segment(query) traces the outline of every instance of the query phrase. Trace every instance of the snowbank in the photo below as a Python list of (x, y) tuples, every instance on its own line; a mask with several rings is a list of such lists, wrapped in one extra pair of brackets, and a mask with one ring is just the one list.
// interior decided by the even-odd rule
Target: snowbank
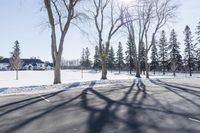
[[(136, 77), (133, 75), (131, 75), (127, 72), (123, 72), (120, 74), (117, 72), (108, 72), (108, 76), (107, 76), (109, 80), (103, 81), (99, 80), (101, 76), (101, 73), (99, 72), (94, 71), (90, 70), (84, 70), (83, 73), (79, 70), (63, 70), (62, 73), (62, 83), (64, 84), (56, 85), (52, 85), (53, 79), (53, 71), (20, 71), (19, 74), (19, 80), (15, 80), (15, 72), (13, 71), (0, 71), (0, 95), (21, 94), (32, 94), (49, 92), (53, 92), (61, 90), (65, 90), (71, 88), (75, 88), (81, 85), (82, 86), (86, 86), (91, 82), (85, 82), (88, 81), (96, 81), (97, 85), (104, 85), (112, 83), (119, 82), (123, 80), (132, 80)], [(189, 78), (189, 76), (184, 74), (179, 74), (178, 73), (176, 77), (173, 77), (171, 73), (166, 74), (166, 76), (162, 76), (161, 72), (159, 74), (155, 76), (151, 74), (150, 78), (167, 79), (177, 78), (181, 79), (185, 79)], [(194, 74), (193, 78), (194, 77), (200, 77), (200, 74)], [(142, 75), (143, 79), (146, 76)]]

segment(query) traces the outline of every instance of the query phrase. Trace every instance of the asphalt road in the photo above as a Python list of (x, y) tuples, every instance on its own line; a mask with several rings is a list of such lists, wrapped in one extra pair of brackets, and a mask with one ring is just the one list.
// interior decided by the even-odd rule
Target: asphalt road
[(133, 81), (123, 81), (116, 83), (112, 83), (105, 85), (96, 85), (96, 81), (92, 81), (86, 88), (80, 86), (76, 89), (72, 89), (68, 91), (61, 91), (54, 93), (36, 95), (6, 96), (0, 97), (0, 133), (200, 133), (200, 87), (198, 86), (190, 85), (182, 83), (174, 83), (166, 82), (163, 80), (145, 80), (137, 79)]

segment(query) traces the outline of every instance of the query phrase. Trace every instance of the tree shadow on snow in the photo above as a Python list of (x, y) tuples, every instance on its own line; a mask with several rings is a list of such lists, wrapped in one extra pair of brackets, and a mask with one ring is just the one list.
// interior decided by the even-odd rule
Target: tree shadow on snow
[[(82, 96), (81, 97), (82, 101), (81, 103), (81, 107), (90, 113), (88, 120), (88, 129), (87, 133), (98, 133), (103, 132), (104, 128), (105, 127), (109, 125), (113, 126), (112, 130), (118, 127), (117, 122), (121, 122), (128, 126), (129, 130), (133, 131), (133, 130), (137, 131), (138, 127), (142, 125), (136, 121), (134, 121), (138, 110), (136, 110), (133, 108), (129, 108), (127, 112), (128, 112), (127, 116), (128, 120), (119, 117), (118, 114), (121, 107), (122, 106), (130, 106), (137, 100), (137, 96), (142, 92), (141, 97), (136, 104), (139, 106), (142, 105), (146, 97), (146, 90), (145, 86), (141, 81), (140, 79), (136, 80), (138, 81), (134, 80), (132, 85), (131, 86), (125, 93), (123, 97), (118, 100), (114, 100), (112, 99), (92, 88), (86, 88), (83, 92)], [(89, 102), (90, 101), (87, 97), (89, 92), (93, 94), (98, 98), (104, 101), (106, 105), (102, 108), (100, 108), (90, 105)], [(134, 86), (138, 86), (136, 92), (133, 92)], [(131, 99), (128, 97), (132, 97), (132, 101), (128, 101)]]
[(185, 97), (185, 93), (187, 95), (192, 95), (196, 97), (200, 98), (200, 91), (189, 89), (188, 86), (184, 87), (181, 87), (185, 85), (178, 84), (181, 85), (181, 86), (169, 84), (158, 79), (156, 80), (152, 80), (150, 79), (151, 82), (157, 85), (162, 86), (168, 90), (172, 92), (185, 100), (189, 102), (195, 106), (199, 108), (200, 108), (200, 104), (196, 103), (193, 99), (189, 98), (186, 95)]
[[(63, 90), (55, 92), (42, 95), (33, 97), (32, 98), (28, 98), (23, 100), (21, 100), (14, 102), (6, 104), (0, 106), (0, 117), (7, 114), (8, 113), (10, 113), (17, 110), (31, 105), (44, 100), (43, 97), (44, 98), (47, 99), (53, 97), (59, 94), (68, 90), (68, 89), (78, 87), (80, 84), (80, 82), (76, 82), (74, 83), (73, 83), (70, 85), (64, 88)], [(41, 98), (42, 96), (43, 98)]]

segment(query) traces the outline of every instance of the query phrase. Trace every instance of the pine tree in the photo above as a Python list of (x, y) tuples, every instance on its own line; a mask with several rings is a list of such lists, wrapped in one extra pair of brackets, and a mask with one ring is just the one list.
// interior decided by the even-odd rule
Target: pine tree
[(199, 21), (196, 28), (196, 32), (198, 44), (200, 45), (200, 21)]
[(99, 49), (97, 45), (95, 47), (94, 63), (93, 67), (96, 71), (97, 70), (101, 68), (101, 62), (99, 53)]
[(192, 37), (192, 33), (189, 26), (187, 25), (185, 28), (184, 32), (185, 36), (184, 43), (185, 41), (185, 47), (186, 45), (185, 50), (185, 58), (187, 61), (187, 62), (189, 69), (190, 76), (192, 76), (192, 66), (194, 66), (195, 51), (195, 47), (193, 43)]
[(197, 59), (197, 68), (199, 72), (200, 69), (200, 48), (198, 48), (196, 57)]
[(85, 49), (83, 47), (82, 51), (80, 63), (81, 67), (84, 68), (85, 66)]
[(3, 56), (0, 56), (0, 60), (4, 59), (3, 58)]
[(111, 71), (112, 73), (113, 68), (114, 70), (115, 62), (115, 56), (113, 47), (111, 46), (110, 50), (109, 48), (108, 57), (108, 67)]
[(173, 76), (175, 76), (176, 69), (181, 65), (182, 59), (180, 58), (182, 58), (180, 54), (180, 49), (179, 44), (181, 43), (178, 43), (177, 39), (177, 35), (174, 29), (171, 31), (170, 37), (168, 49), (169, 51), (170, 60), (171, 68), (173, 72)]
[(129, 68), (130, 74), (132, 73), (132, 69), (134, 68), (134, 64), (133, 51), (132, 45), (130, 41), (130, 36), (128, 39), (127, 45), (127, 49), (125, 53), (126, 55), (125, 59), (127, 64), (128, 64)]
[(88, 47), (86, 47), (85, 52), (85, 67), (88, 68), (86, 69), (91, 68), (91, 63), (90, 56), (90, 52)]
[(11, 69), (15, 70), (16, 72), (16, 80), (18, 80), (18, 70), (21, 69), (22, 65), (22, 60), (20, 58), (20, 49), (19, 42), (16, 40), (14, 43), (14, 48), (13, 46), (14, 51), (12, 53), (11, 51), (11, 56), (10, 61)]
[(119, 42), (117, 54), (117, 58), (116, 62), (118, 66), (119, 72), (120, 73), (123, 65), (124, 63), (123, 50), (121, 42)]
[(154, 71), (154, 75), (155, 75), (155, 71), (158, 65), (158, 51), (156, 45), (157, 41), (156, 43), (156, 39), (154, 39), (153, 44), (151, 50), (151, 61), (152, 59), (151, 64)]
[(196, 55), (197, 67), (199, 71), (200, 69), (200, 21), (199, 21), (197, 26), (196, 29), (196, 33), (195, 31), (197, 38), (197, 48)]
[(161, 64), (163, 72), (163, 75), (165, 75), (165, 71), (167, 62), (167, 55), (168, 47), (167, 49), (168, 43), (167, 44), (166, 34), (164, 30), (161, 32), (161, 36), (159, 42), (159, 46), (158, 44), (159, 48), (159, 53), (158, 51), (159, 60), (161, 60)]

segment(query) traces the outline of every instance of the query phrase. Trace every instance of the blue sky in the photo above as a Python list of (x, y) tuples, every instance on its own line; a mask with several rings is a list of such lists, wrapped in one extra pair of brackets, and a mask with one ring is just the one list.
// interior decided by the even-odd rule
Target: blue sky
[[(40, 10), (42, 6), (42, 0), (1, 0), (0, 9), (0, 16), (1, 20), (0, 21), (0, 56), (9, 57), (15, 40), (19, 40), (21, 48), (21, 58), (29, 58), (33, 56), (42, 58), (40, 59), (51, 61), (50, 44), (50, 36), (49, 29), (44, 26), (45, 19), (44, 11), (41, 12)], [(168, 33), (173, 27), (178, 32), (179, 40), (181, 43), (183, 39), (183, 33), (184, 27), (188, 24), (191, 28), (194, 34), (195, 28), (200, 18), (199, 9), (200, 11), (200, 0), (180, 0), (181, 6), (178, 11), (178, 17), (175, 24), (169, 25), (166, 29)], [(76, 27), (71, 27), (65, 39), (65, 42), (63, 56), (66, 59), (76, 59), (80, 58), (81, 51), (83, 47), (89, 47), (91, 50), (91, 58), (93, 58), (93, 54), (94, 46), (89, 44), (86, 40), (80, 31)]]

